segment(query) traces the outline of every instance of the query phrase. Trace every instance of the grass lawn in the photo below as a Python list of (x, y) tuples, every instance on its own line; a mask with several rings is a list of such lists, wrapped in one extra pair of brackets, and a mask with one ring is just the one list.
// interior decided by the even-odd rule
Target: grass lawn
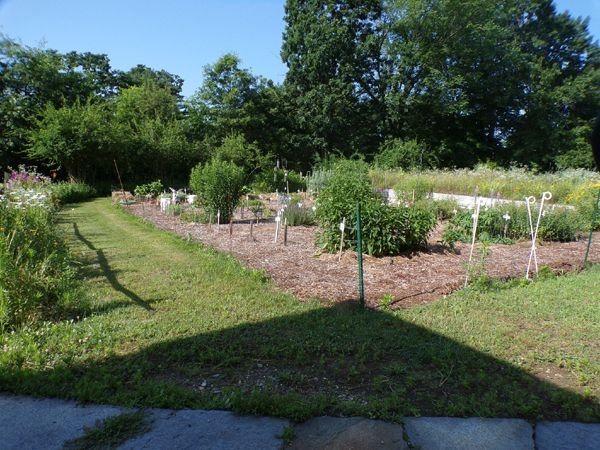
[(76, 317), (56, 323), (47, 323), (0, 336), (0, 391), (78, 399), (85, 402), (172, 408), (192, 407), (229, 409), (241, 412), (276, 415), (298, 420), (321, 414), (362, 415), (396, 421), (407, 415), (481, 416), (587, 420), (600, 421), (600, 266), (583, 273), (540, 281), (524, 287), (497, 286), (485, 292), (466, 290), (427, 306), (402, 311), (360, 310), (354, 302), (327, 305), (316, 302), (301, 302), (273, 288), (262, 272), (245, 269), (235, 259), (155, 229), (111, 205), (106, 198), (64, 209), (60, 224), (81, 266), (82, 283), (90, 306)]

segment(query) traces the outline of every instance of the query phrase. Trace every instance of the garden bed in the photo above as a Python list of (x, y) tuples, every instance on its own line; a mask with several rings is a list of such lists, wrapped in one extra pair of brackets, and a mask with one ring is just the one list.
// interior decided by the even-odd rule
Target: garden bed
[[(327, 301), (344, 301), (358, 298), (357, 252), (345, 251), (342, 255), (321, 253), (315, 244), (316, 226), (288, 227), (287, 247), (283, 243), (283, 232), (280, 232), (278, 242), (274, 243), (275, 223), (266, 221), (253, 225), (251, 241), (249, 220), (234, 222), (230, 233), (229, 225), (214, 225), (186, 223), (178, 217), (164, 213), (154, 205), (139, 203), (126, 207), (130, 212), (157, 226), (189, 239), (193, 239), (233, 255), (251, 268), (263, 270), (276, 285), (301, 299), (315, 298)], [(370, 308), (385, 304), (394, 307), (407, 307), (430, 302), (443, 297), (464, 286), (470, 245), (458, 243), (452, 251), (440, 243), (442, 225), (430, 236), (426, 250), (389, 257), (364, 257), (365, 302)], [(524, 276), (532, 242), (524, 241), (511, 245), (492, 245), (488, 247), (489, 254), (485, 259), (485, 272), (494, 279), (506, 279)], [(574, 271), (581, 268), (588, 240), (584, 238), (576, 242), (545, 242), (537, 247), (538, 265), (544, 265), (559, 273)], [(600, 262), (600, 233), (595, 233), (593, 244), (588, 258), (590, 262)], [(473, 260), (478, 265), (479, 254), (476, 249)]]

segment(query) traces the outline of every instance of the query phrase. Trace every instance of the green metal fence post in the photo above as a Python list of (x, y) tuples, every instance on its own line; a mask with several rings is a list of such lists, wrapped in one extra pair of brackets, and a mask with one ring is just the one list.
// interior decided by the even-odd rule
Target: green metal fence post
[(364, 295), (363, 272), (362, 244), (361, 235), (361, 213), (360, 202), (356, 207), (357, 239), (357, 247), (358, 265), (359, 287), (359, 297), (360, 305), (364, 307)]
[(583, 264), (585, 268), (587, 263), (589, 252), (591, 245), (593, 233), (596, 225), (596, 220), (600, 214), (600, 189), (599, 189), (596, 201), (592, 218), (592, 222), (589, 237)]

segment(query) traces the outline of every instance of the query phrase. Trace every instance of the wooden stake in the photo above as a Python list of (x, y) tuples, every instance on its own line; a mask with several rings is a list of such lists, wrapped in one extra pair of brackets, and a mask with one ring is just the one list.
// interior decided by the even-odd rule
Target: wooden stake
[(116, 161), (116, 159), (113, 159), (113, 160), (116, 170), (120, 184), (123, 197), (123, 201), (127, 206), (127, 201), (125, 193), (124, 188), (118, 167)]

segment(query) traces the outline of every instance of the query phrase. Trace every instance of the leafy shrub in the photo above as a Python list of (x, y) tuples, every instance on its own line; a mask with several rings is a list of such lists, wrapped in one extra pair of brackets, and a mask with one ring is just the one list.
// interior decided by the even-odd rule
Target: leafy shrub
[(271, 213), (271, 210), (265, 206), (263, 202), (259, 199), (248, 199), (244, 204), (247, 210), (252, 213), (254, 217), (257, 221), (257, 224), (259, 219), (269, 217)]
[(61, 182), (53, 184), (49, 187), (54, 201), (60, 205), (82, 202), (94, 198), (97, 194), (96, 190), (91, 186), (84, 183), (71, 181), (72, 182)]
[(170, 204), (167, 209), (167, 213), (174, 216), (180, 216), (184, 213), (184, 209), (181, 204)]
[(143, 197), (150, 196), (153, 198), (157, 198), (161, 193), (164, 189), (164, 187), (160, 179), (146, 184), (139, 185), (135, 187), (134, 192), (135, 196)]
[(425, 244), (428, 235), (436, 224), (435, 214), (429, 209), (414, 207), (395, 208), (384, 205), (379, 197), (371, 188), (368, 176), (368, 166), (364, 163), (356, 161), (340, 161), (335, 165), (334, 173), (327, 186), (319, 196), (317, 203), (316, 217), (321, 229), (319, 241), (325, 251), (338, 251), (341, 234), (339, 225), (345, 217), (346, 223), (346, 247), (356, 249), (357, 240), (356, 225), (356, 204), (361, 203), (362, 237), (366, 253), (375, 256), (395, 254), (401, 251), (416, 248)]
[(433, 185), (428, 180), (421, 178), (407, 178), (394, 186), (394, 189), (398, 197), (399, 202), (404, 203), (408, 203), (424, 199), (433, 191)]
[(230, 162), (213, 159), (211, 162), (204, 165), (200, 164), (192, 169), (189, 183), (190, 187), (198, 196), (199, 203), (205, 208), (206, 212), (215, 217), (219, 211), (221, 223), (229, 222), (237, 205), (244, 186), (245, 176), (243, 169)]

